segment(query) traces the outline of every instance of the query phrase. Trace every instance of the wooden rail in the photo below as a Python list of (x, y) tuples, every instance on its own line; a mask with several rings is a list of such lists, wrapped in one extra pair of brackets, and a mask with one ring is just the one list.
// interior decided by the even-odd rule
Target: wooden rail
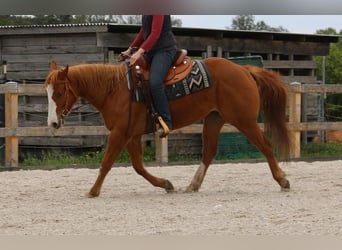
[[(10, 82), (0, 86), (0, 94), (5, 94), (5, 128), (0, 128), (0, 137), (5, 137), (5, 144), (6, 148), (5, 153), (5, 166), (18, 167), (18, 138), (26, 136), (66, 136), (71, 135), (75, 136), (88, 135), (108, 135), (108, 130), (103, 126), (65, 126), (57, 130), (49, 127), (18, 127), (18, 95), (46, 95), (43, 84), (18, 84), (14, 82)], [(296, 158), (300, 157), (300, 132), (314, 130), (342, 130), (342, 122), (300, 122), (301, 112), (301, 93), (342, 93), (342, 85), (318, 85), (314, 84), (306, 85), (302, 85), (298, 83), (292, 83), (289, 87), (289, 121), (288, 126), (291, 133), (295, 140), (295, 151), (292, 157)], [(168, 155), (167, 152), (167, 139), (162, 139), (156, 138), (156, 160), (163, 162), (167, 162)], [(172, 132), (173, 133), (202, 133), (202, 124), (195, 124)], [(220, 132), (239, 132), (236, 128), (226, 123)], [(259, 125), (263, 128), (263, 124)]]

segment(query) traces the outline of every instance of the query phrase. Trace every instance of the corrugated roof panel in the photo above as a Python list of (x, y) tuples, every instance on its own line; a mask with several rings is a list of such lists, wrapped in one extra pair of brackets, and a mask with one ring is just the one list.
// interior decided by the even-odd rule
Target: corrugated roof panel
[(26, 34), (35, 34), (40, 33), (38, 34), (63, 33), (75, 33), (98, 32), (108, 32), (108, 23), (83, 23), (79, 24), (59, 24), (37, 25), (19, 25), (11, 26), (13, 25), (5, 26), (0, 26), (0, 35)]
[[(214, 29), (173, 27), (173, 31), (176, 36), (195, 36), (225, 38), (241, 38), (270, 40), (307, 41), (313, 42), (336, 43), (340, 36), (326, 35), (305, 34), (277, 32), (259, 31), (236, 30)], [(0, 26), (0, 35), (21, 34), (30, 34), (43, 33), (47, 34), (54, 33), (74, 33), (97, 32), (124, 33), (135, 33), (139, 31), (141, 25), (139, 25), (108, 23), (81, 23), (77, 24), (59, 24), (37, 25), (32, 25)]]

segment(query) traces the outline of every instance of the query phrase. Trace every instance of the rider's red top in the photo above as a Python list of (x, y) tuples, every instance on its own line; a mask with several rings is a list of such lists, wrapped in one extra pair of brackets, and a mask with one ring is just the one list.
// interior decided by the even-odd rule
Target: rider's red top
[[(151, 49), (156, 43), (160, 37), (162, 31), (164, 20), (164, 15), (153, 15), (152, 23), (151, 26), (151, 30), (149, 34), (145, 39), (144, 36), (144, 24), (141, 28), (138, 34), (135, 39), (130, 46), (131, 47), (139, 47), (143, 48), (146, 52), (150, 51)], [(145, 37), (146, 35), (146, 29), (145, 31)], [(145, 29), (147, 28), (146, 26)]]

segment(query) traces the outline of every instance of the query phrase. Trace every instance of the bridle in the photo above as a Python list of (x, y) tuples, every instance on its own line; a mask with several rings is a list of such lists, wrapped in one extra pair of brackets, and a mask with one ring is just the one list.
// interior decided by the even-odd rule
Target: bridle
[[(63, 119), (64, 120), (70, 113), (83, 107), (89, 105), (89, 101), (86, 103), (81, 104), (75, 107), (74, 106), (69, 104), (69, 97), (70, 93), (71, 93), (77, 101), (78, 95), (76, 92), (72, 87), (70, 83), (71, 82), (68, 76), (65, 76), (67, 77), (63, 80), (58, 80), (53, 84), (64, 84), (66, 90), (64, 95), (66, 100), (61, 115), (61, 119)], [(103, 95), (99, 95), (94, 98), (90, 101), (94, 101), (98, 99), (103, 97)]]
[(61, 119), (63, 119), (69, 115), (74, 109), (72, 108), (73, 104), (71, 106), (69, 103), (69, 97), (70, 93), (73, 95), (76, 100), (77, 100), (78, 96), (72, 87), (70, 83), (70, 81), (68, 77), (67, 77), (63, 80), (58, 80), (54, 83), (57, 84), (64, 84), (66, 90), (64, 95), (66, 100), (61, 115)]

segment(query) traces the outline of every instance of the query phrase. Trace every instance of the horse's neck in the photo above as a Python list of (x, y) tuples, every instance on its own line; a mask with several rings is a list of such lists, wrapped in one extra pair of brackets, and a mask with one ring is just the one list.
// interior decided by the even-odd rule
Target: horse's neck
[[(80, 68), (70, 71), (70, 77), (76, 86), (79, 97), (85, 99), (100, 111), (100, 109), (108, 98), (106, 97), (122, 93), (118, 90), (124, 90), (118, 86), (121, 84), (119, 83), (127, 81), (124, 64), (123, 66), (109, 65), (111, 66), (97, 65), (86, 65), (83, 67), (90, 67), (88, 68), (83, 68), (81, 71)], [(88, 71), (93, 70), (91, 75)], [(84, 74), (84, 72), (88, 72), (88, 75)]]
[[(98, 109), (101, 107), (103, 102), (105, 98), (108, 93), (105, 93), (105, 91), (101, 91), (101, 89), (97, 89), (97, 91), (92, 90), (94, 87), (90, 85), (91, 79), (85, 79), (79, 80), (79, 76), (73, 78), (76, 80), (72, 80), (73, 84), (73, 88), (77, 91), (78, 97), (85, 100)], [(82, 80), (82, 85), (81, 83)]]
[(85, 100), (95, 107), (95, 108), (99, 110), (102, 105), (103, 107), (103, 102), (104, 102), (106, 97), (108, 94), (109, 93), (105, 93), (93, 91), (90, 89), (89, 91), (85, 91), (84, 89), (79, 92), (79, 97)]

